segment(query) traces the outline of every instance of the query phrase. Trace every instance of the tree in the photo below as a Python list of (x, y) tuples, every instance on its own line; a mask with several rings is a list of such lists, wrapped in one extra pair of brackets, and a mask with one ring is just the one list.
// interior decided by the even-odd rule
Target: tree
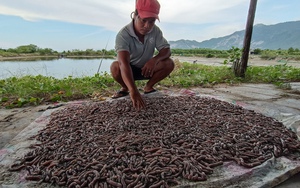
[(29, 45), (25, 45), (17, 47), (16, 50), (17, 53), (33, 53), (37, 52), (38, 48), (36, 45), (31, 44)]
[(54, 54), (54, 51), (50, 48), (43, 48), (45, 49), (40, 48), (36, 51), (39, 52), (40, 55), (50, 55)]
[(253, 53), (259, 55), (262, 53), (262, 50), (258, 48), (256, 49), (254, 49)]
[(293, 54), (294, 50), (295, 51), (293, 47), (290, 47), (288, 50), (288, 54)]

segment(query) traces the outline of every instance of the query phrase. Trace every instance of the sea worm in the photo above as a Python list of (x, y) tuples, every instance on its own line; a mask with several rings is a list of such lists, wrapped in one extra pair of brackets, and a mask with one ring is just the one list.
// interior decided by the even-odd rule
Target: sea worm
[(86, 102), (74, 105), (66, 105), (64, 109), (52, 112), (48, 125), (33, 138), (39, 143), (30, 147), (30, 151), (10, 167), (10, 171), (18, 171), (25, 168), (28, 172), (28, 177), (44, 182), (71, 187), (120, 187), (125, 188), (158, 186), (164, 188), (179, 184), (185, 181), (206, 181), (214, 172), (214, 168), (223, 164), (227, 161), (235, 161), (239, 165), (249, 168), (261, 165), (266, 161), (279, 156), (284, 156), (292, 160), (299, 158), (300, 148), (300, 142), (295, 134), (279, 122), (263, 115), (226, 102), (210, 98), (194, 96), (162, 96), (151, 98), (144, 98), (148, 108), (139, 112), (134, 110), (130, 101), (126, 99), (109, 102)]
[(11, 165), (8, 170), (11, 171), (20, 171), (22, 169), (26, 167), (26, 165), (22, 164), (16, 164), (18, 163)]
[(122, 184), (114, 181), (110, 179), (106, 179), (106, 182), (112, 186), (115, 187), (122, 187)]
[(25, 176), (26, 181), (27, 180), (36, 181), (40, 181), (42, 178), (42, 176), (40, 175), (29, 175)]

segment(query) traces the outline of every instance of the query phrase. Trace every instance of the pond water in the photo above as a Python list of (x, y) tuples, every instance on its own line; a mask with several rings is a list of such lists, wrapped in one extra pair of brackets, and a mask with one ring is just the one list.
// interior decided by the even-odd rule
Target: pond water
[(30, 75), (37, 76), (35, 75), (51, 76), (60, 79), (70, 76), (75, 77), (93, 76), (97, 73), (99, 68), (99, 74), (104, 74), (105, 72), (110, 73), (110, 66), (114, 59), (103, 59), (99, 58), (95, 59), (81, 59), (61, 58), (57, 59), (47, 59), (25, 60), (18, 60), (0, 61), (0, 79), (5, 79), (11, 77), (20, 77)]

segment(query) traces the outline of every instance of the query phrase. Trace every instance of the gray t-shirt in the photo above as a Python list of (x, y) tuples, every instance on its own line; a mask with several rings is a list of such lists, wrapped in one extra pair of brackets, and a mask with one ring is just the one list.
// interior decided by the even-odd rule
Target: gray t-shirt
[(158, 26), (154, 25), (152, 29), (149, 33), (145, 35), (144, 42), (144, 44), (140, 42), (134, 31), (133, 24), (133, 22), (130, 23), (120, 30), (116, 37), (115, 44), (115, 48), (116, 52), (123, 51), (128, 51), (130, 54), (130, 64), (140, 68), (142, 68), (147, 61), (153, 57), (156, 48), (159, 51), (164, 48), (170, 48), (170, 46), (168, 42), (163, 36), (162, 32)]

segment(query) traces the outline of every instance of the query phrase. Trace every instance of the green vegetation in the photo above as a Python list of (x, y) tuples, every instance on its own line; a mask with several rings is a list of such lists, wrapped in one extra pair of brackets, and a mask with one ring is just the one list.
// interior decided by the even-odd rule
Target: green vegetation
[(36, 46), (36, 45), (31, 44), (29, 45), (20, 46), (16, 48), (2, 49), (0, 47), (0, 57), (9, 57), (32, 56), (56, 56), (60, 53), (49, 48), (47, 48), (43, 49)]
[(93, 94), (98, 93), (107, 94), (108, 91), (113, 88), (115, 84), (113, 79), (107, 74), (101, 75), (97, 74), (92, 77), (73, 78), (72, 76), (62, 79), (57, 79), (53, 77), (46, 77), (40, 75), (36, 76), (12, 77), (4, 80), (0, 80), (0, 103), (1, 105), (9, 108), (14, 107), (20, 107), (26, 105), (24, 104), (37, 105), (46, 102), (66, 101), (80, 99), (90, 98)]
[(2, 49), (0, 47), (0, 57), (13, 57), (18, 58), (22, 57), (43, 56), (55, 56), (55, 57), (63, 55), (65, 57), (84, 56), (101, 57), (103, 56), (107, 58), (109, 57), (113, 57), (116, 55), (114, 50), (110, 50), (108, 51), (104, 49), (100, 50), (87, 49), (85, 50), (79, 50), (77, 49), (60, 52), (55, 51), (49, 48), (40, 48), (33, 44), (29, 44), (31, 45), (27, 45), (16, 47), (18, 48)]
[[(193, 56), (227, 58), (224, 62), (224, 66), (211, 66), (181, 62), (176, 62), (176, 67), (169, 77), (163, 80), (159, 83), (161, 87), (176, 88), (205, 87), (211, 87), (217, 84), (227, 84), (232, 85), (242, 83), (271, 83), (283, 88), (288, 89), (288, 82), (300, 82), (300, 69), (289, 66), (285, 64), (265, 67), (259, 67), (251, 66), (247, 68), (245, 78), (235, 77), (231, 67), (227, 65), (239, 58), (242, 50), (234, 47), (229, 50), (194, 49), (190, 50), (178, 49), (172, 49), (172, 55)], [(37, 105), (49, 102), (66, 101), (81, 99), (108, 97), (115, 91), (119, 89), (119, 86), (107, 72), (103, 75), (98, 74), (88, 77), (75, 78), (71, 76), (63, 79), (57, 79), (53, 77), (37, 76), (12, 77), (4, 80), (0, 80), (0, 106), (8, 108), (21, 107), (27, 105)], [(4, 57), (33, 56), (56, 56), (62, 54), (66, 56), (103, 56), (103, 54), (110, 56), (115, 56), (114, 50), (106, 51), (107, 50), (96, 51), (89, 49), (83, 51), (75, 50), (59, 53), (48, 48), (42, 49), (33, 44), (25, 46), (21, 46), (14, 49), (0, 50), (0, 56)], [(256, 49), (252, 52), (264, 59), (272, 59), (276, 58), (285, 61), (292, 59), (296, 60), (300, 59), (300, 50), (291, 48), (287, 50), (266, 50)], [(137, 81), (138, 87), (143, 87), (145, 81)]]
[[(172, 49), (172, 55), (183, 56), (193, 56), (211, 58), (231, 58), (232, 54), (236, 54), (238, 50), (242, 50), (233, 46), (231, 49), (227, 50), (218, 50), (201, 48), (191, 49)], [(287, 50), (281, 50), (283, 49), (274, 50), (264, 49), (266, 50), (259, 49), (255, 49), (250, 52), (254, 55), (258, 55), (261, 59), (268, 60), (280, 59), (281, 60), (291, 60), (300, 61), (300, 51), (298, 48), (294, 49), (295, 48), (290, 48)]]
[(218, 58), (227, 58), (231, 52), (231, 50), (218, 50), (202, 48), (197, 48), (193, 49), (172, 49), (172, 55), (183, 56), (196, 56), (200, 57), (213, 58), (213, 57)]
[[(60, 52), (55, 51), (49, 48), (40, 48), (33, 44), (29, 44), (31, 45), (27, 45), (16, 47), (18, 48), (2, 49), (0, 47), (0, 58), (11, 57), (26, 57), (35, 56), (33, 57), (40, 56), (53, 56), (58, 57), (56, 56), (64, 55), (64, 57), (76, 57), (80, 56), (101, 57), (103, 56), (107, 58), (115, 57), (116, 55), (115, 50), (108, 50), (104, 49), (100, 50), (89, 49), (83, 50), (76, 49)], [(233, 47), (228, 50), (218, 50), (202, 48), (188, 49), (172, 49), (172, 55), (177, 56), (191, 56), (211, 58), (230, 58), (230, 55), (240, 48)], [(272, 50), (264, 49), (266, 50), (259, 49), (255, 49), (250, 52), (256, 55), (265, 60), (279, 59), (284, 60), (293, 60), (300, 61), (300, 50), (297, 48), (290, 48), (287, 50), (280, 49), (276, 50)]]
[[(91, 77), (87, 77), (77, 78), (69, 77), (62, 79), (58, 79), (51, 77), (38, 76), (12, 77), (4, 80), (0, 80), (0, 105), (7, 108), (21, 107), (25, 105), (38, 105), (46, 102), (67, 101), (79, 99), (88, 99), (101, 96), (102, 97), (109, 97), (116, 90), (120, 88), (117, 84), (108, 73), (101, 75), (97, 74)], [(161, 87), (176, 88), (205, 87), (211, 87), (216, 84), (228, 84), (230, 85), (242, 83), (272, 83), (278, 85), (278, 86), (283, 85), (287, 82), (300, 81), (300, 69), (284, 65), (271, 66), (267, 67), (248, 67), (245, 78), (243, 79), (235, 77), (231, 67), (225, 66), (210, 66), (198, 64), (184, 63), (176, 62), (176, 67), (169, 77), (159, 83)], [(138, 87), (143, 87), (145, 81), (138, 81), (137, 83)]]

